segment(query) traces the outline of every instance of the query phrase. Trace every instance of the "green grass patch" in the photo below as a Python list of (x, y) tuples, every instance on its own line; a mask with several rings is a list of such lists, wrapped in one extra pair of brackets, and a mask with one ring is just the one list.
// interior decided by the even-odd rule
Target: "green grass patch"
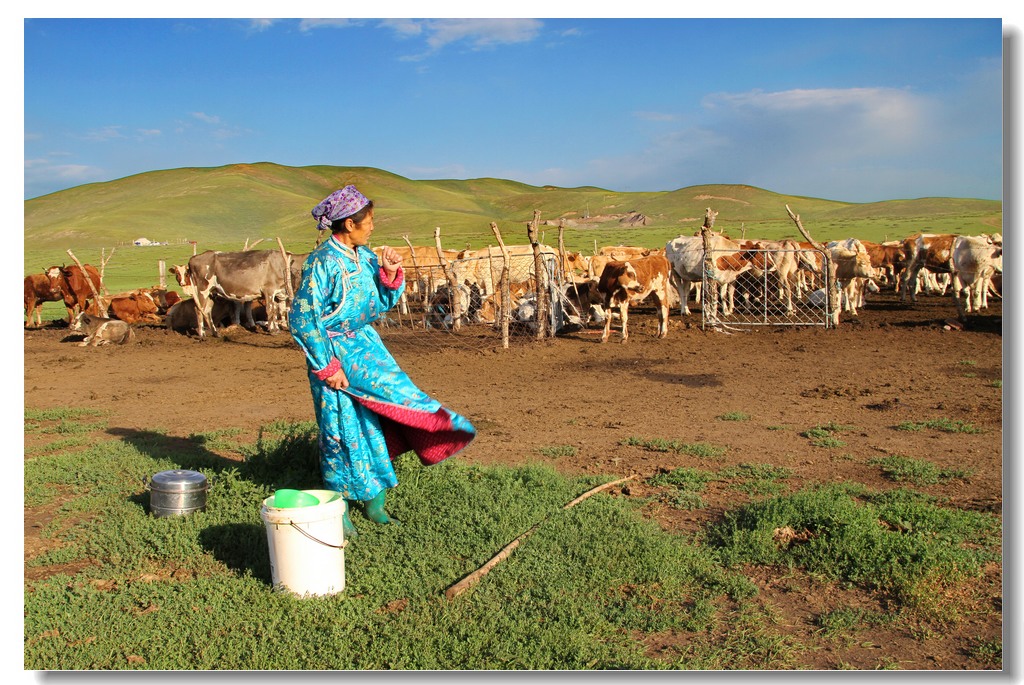
[(777, 495), (785, 490), (786, 486), (780, 482), (792, 476), (792, 470), (785, 467), (778, 467), (768, 464), (758, 464), (742, 463), (736, 466), (724, 469), (719, 472), (720, 477), (738, 480), (729, 488), (737, 490), (751, 496)]
[[(374, 526), (355, 508), (351, 516), (361, 535), (346, 547), (346, 590), (334, 597), (299, 599), (271, 588), (266, 528), (259, 515), (260, 502), (279, 487), (315, 488), (320, 485), (315, 426), (264, 429), (238, 462), (215, 455), (209, 441), (176, 439), (153, 432), (133, 433), (93, 444), (83, 451), (39, 456), (25, 467), (26, 497), (41, 501), (59, 491), (75, 495), (58, 508), (49, 533), (60, 547), (33, 562), (37, 566), (88, 560), (83, 571), (25, 583), (24, 665), (31, 670), (500, 670), (693, 668), (703, 664), (734, 668), (791, 666), (795, 649), (772, 628), (762, 609), (748, 606), (731, 619), (737, 626), (726, 641), (709, 639), (727, 607), (756, 595), (754, 584), (721, 564), (715, 552), (675, 537), (641, 516), (639, 501), (599, 494), (566, 511), (564, 504), (612, 476), (563, 477), (543, 463), (519, 468), (470, 466), (453, 459), (424, 469), (411, 453), (395, 460), (400, 484), (389, 497), (389, 510), (403, 525)], [(144, 477), (167, 468), (199, 469), (211, 480), (207, 510), (184, 517), (154, 518), (148, 514)], [(539, 523), (534, 533), (476, 586), (450, 601), (443, 590), (487, 561), (506, 544)], [(647, 655), (640, 635), (687, 631), (697, 637), (691, 648), (668, 658)]]
[(902, 490), (874, 493), (857, 484), (830, 484), (753, 502), (726, 513), (724, 520), (708, 529), (707, 541), (727, 564), (750, 563), (786, 567), (799, 567), (826, 579), (852, 583), (862, 587), (887, 593), (912, 610), (949, 619), (957, 609), (950, 597), (971, 590), (973, 583), (982, 576), (983, 565), (999, 558), (1001, 526), (998, 517), (985, 513), (947, 509), (937, 506), (933, 498), (912, 491)]
[(699, 494), (705, 490), (707, 483), (717, 479), (716, 475), (707, 471), (686, 467), (679, 467), (667, 473), (656, 474), (648, 480), (649, 484), (660, 487), (667, 487), (671, 489), (671, 493), (668, 497), (668, 504), (676, 509), (689, 510), (702, 508), (706, 505), (704, 498)]
[(835, 434), (851, 430), (853, 427), (830, 422), (823, 425), (818, 425), (801, 433), (800, 435), (809, 439), (812, 445), (817, 447), (834, 448), (844, 447), (846, 443), (839, 439)]
[(958, 420), (954, 420), (942, 417), (920, 422), (907, 421), (901, 423), (896, 426), (896, 430), (909, 431), (918, 431), (927, 428), (949, 433), (977, 434), (984, 432), (969, 423)]
[(668, 440), (659, 438), (653, 439), (646, 439), (635, 437), (629, 437), (619, 443), (625, 446), (633, 446), (640, 447), (648, 451), (659, 452), (673, 452), (701, 458), (720, 458), (725, 454), (726, 448), (712, 445), (705, 442), (690, 443), (674, 440)]
[(845, 607), (825, 613), (819, 616), (816, 622), (821, 633), (825, 638), (834, 639), (843, 637), (850, 638), (852, 633), (871, 628), (890, 626), (898, 620), (896, 615), (889, 613), (872, 611), (859, 608), (851, 608)]
[(543, 456), (550, 458), (569, 457), (573, 457), (578, 454), (578, 450), (575, 446), (569, 445), (557, 445), (538, 448), (538, 452)]
[(933, 485), (955, 479), (968, 481), (972, 471), (964, 469), (942, 469), (933, 463), (928, 461), (909, 458), (898, 455), (894, 455), (886, 457), (869, 460), (869, 464), (879, 465), (887, 477), (897, 482), (908, 481), (918, 486)]
[(1002, 380), (998, 379), (993, 381), (992, 381), (990, 385), (995, 388), (1001, 389), (1003, 385)]
[(730, 412), (717, 416), (718, 419), (724, 421), (747, 421), (751, 418), (749, 414), (739, 411), (733, 411), (735, 412)]

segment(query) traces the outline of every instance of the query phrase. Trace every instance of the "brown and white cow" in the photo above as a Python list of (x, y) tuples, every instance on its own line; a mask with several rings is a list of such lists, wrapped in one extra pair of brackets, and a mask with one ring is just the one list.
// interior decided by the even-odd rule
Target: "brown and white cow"
[(907, 265), (907, 252), (902, 241), (891, 241), (880, 243), (862, 240), (861, 242), (868, 253), (872, 266), (876, 271), (878, 279), (896, 288), (898, 284), (898, 280)]
[(134, 339), (135, 335), (130, 325), (121, 320), (97, 316), (82, 311), (75, 318), (71, 326), (71, 330), (84, 332), (85, 338), (78, 346), (96, 346), (110, 344), (122, 344)]
[[(94, 289), (96, 293), (101, 292), (102, 284), (98, 270), (91, 265), (85, 263), (84, 267), (89, 279), (88, 281), (78, 265), (62, 266), (55, 280), (51, 280), (55, 287), (59, 287), (63, 293), (64, 304), (67, 310), (69, 326), (73, 323), (75, 315), (87, 310), (94, 296)], [(89, 283), (90, 279), (95, 288), (90, 288)]]
[(64, 298), (59, 276), (61, 268), (53, 265), (40, 274), (30, 274), (24, 278), (24, 300), (26, 320), (25, 327), (31, 327), (35, 317), (37, 327), (42, 326), (42, 302), (59, 301)]
[(631, 303), (638, 304), (651, 295), (655, 296), (659, 319), (658, 338), (667, 337), (669, 308), (668, 292), (671, 267), (667, 258), (661, 255), (651, 256), (625, 261), (613, 261), (606, 264), (598, 282), (598, 291), (605, 295), (604, 306), (608, 310), (601, 339), (602, 343), (607, 342), (610, 333), (611, 321), (610, 311), (612, 306), (618, 306), (621, 320), (621, 342), (625, 343), (628, 339), (628, 308)]
[[(703, 241), (700, 235), (694, 236), (680, 236), (666, 243), (665, 256), (670, 264), (670, 280), (676, 286), (680, 302), (681, 316), (690, 314), (688, 303), (691, 283), (702, 283), (705, 273), (705, 258)], [(723, 316), (731, 315), (734, 305), (733, 294), (736, 278), (753, 267), (751, 260), (743, 257), (744, 250), (740, 244), (719, 233), (710, 234), (710, 246), (712, 253), (712, 273), (708, 275), (719, 284)]]
[(922, 233), (907, 237), (903, 242), (904, 249), (907, 254), (907, 265), (900, 283), (900, 302), (906, 302), (909, 295), (912, 302), (916, 302), (918, 290), (917, 284), (919, 274), (923, 268), (935, 274), (947, 274), (951, 272), (951, 265), (953, 244), (957, 236), (950, 234), (928, 234)]
[(956, 239), (952, 252), (953, 278), (953, 295), (957, 303), (959, 318), (964, 319), (966, 313), (976, 312), (987, 307), (989, 283), (995, 274), (1002, 274), (1002, 243), (1001, 236), (961, 236)]

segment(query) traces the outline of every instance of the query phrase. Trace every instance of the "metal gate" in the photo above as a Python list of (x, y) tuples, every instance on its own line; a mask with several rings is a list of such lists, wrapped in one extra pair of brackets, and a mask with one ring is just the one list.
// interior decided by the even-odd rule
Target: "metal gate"
[(813, 249), (752, 249), (739, 252), (735, 250), (712, 250), (705, 267), (699, 295), (702, 314), (702, 328), (725, 326), (737, 327), (772, 326), (813, 326), (832, 327), (834, 303), (827, 286), (827, 261), (823, 252)]

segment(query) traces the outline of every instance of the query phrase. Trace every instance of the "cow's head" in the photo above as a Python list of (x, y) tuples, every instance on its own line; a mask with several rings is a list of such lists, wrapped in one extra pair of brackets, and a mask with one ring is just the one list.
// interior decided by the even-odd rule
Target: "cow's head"
[(175, 277), (180, 287), (185, 287), (191, 285), (191, 280), (188, 271), (188, 267), (185, 265), (172, 265), (168, 272)]
[(872, 266), (870, 258), (866, 251), (856, 251), (854, 270), (854, 277), (872, 278), (876, 277), (876, 269)]
[(84, 311), (80, 312), (74, 317), (69, 326), (69, 330), (76, 332), (80, 332), (82, 329), (82, 322), (84, 317), (88, 316)]
[(629, 261), (623, 263), (623, 267), (616, 281), (617, 287), (630, 292), (643, 292), (644, 286), (640, 283), (635, 269)]
[(60, 266), (52, 266), (44, 270), (44, 273), (48, 280), (50, 289), (52, 294), (57, 295), (61, 294), (63, 291), (63, 280)]

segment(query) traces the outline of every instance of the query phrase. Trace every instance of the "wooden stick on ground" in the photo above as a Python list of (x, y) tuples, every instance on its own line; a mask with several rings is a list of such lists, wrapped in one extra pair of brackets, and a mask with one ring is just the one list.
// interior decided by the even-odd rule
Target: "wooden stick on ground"
[[(479, 568), (445, 590), (445, 597), (450, 600), (459, 595), (480, 581), (491, 569), (510, 555), (520, 544), (524, 540), (537, 530), (543, 521), (541, 521), (506, 545), (494, 556)], [(635, 474), (630, 476), (600, 485), (584, 493), (564, 506), (563, 510), (573, 507), (593, 495), (627, 481), (634, 480), (639, 476)]]

